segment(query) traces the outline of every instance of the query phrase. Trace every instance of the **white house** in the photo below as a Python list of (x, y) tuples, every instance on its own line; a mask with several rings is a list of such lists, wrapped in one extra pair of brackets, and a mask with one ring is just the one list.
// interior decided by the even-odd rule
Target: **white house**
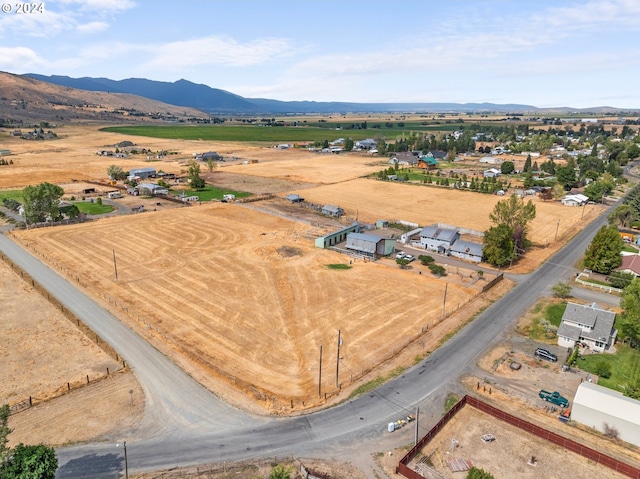
[(482, 261), (483, 249), (481, 244), (461, 240), (457, 239), (451, 246), (448, 251), (449, 255), (463, 259), (473, 261), (479, 263)]
[(368, 139), (360, 140), (355, 142), (354, 147), (357, 148), (369, 150), (376, 147), (377, 143), (377, 141), (373, 139), (369, 138)]
[(501, 172), (501, 171), (495, 168), (491, 168), (489, 169), (484, 171), (483, 173), (483, 177), (486, 178), (491, 178), (500, 176)]
[(460, 236), (458, 231), (452, 229), (440, 228), (436, 226), (427, 226), (422, 229), (420, 233), (420, 243), (426, 250), (433, 251), (440, 253), (445, 253)]
[(571, 411), (571, 420), (592, 427), (601, 432), (606, 433), (607, 429), (614, 428), (618, 433), (619, 439), (640, 447), (640, 401), (625, 396), (619, 392), (588, 382), (583, 382), (579, 386), (574, 399)]
[(589, 199), (587, 196), (580, 194), (569, 194), (562, 198), (561, 203), (567, 206), (582, 206), (586, 204)]
[(560, 326), (557, 331), (558, 341), (558, 345), (565, 347), (573, 347), (579, 342), (584, 343), (591, 349), (598, 352), (603, 352), (610, 348), (614, 343), (617, 336), (617, 330), (613, 328), (616, 314), (614, 312), (602, 309), (595, 303), (588, 305), (581, 305), (569, 302), (563, 315)]

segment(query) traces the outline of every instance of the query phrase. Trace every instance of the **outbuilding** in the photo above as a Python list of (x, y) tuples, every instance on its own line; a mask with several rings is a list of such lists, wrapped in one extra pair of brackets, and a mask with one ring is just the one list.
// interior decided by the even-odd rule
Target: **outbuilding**
[(347, 238), (346, 248), (368, 257), (375, 258), (389, 255), (394, 251), (395, 243), (394, 239), (380, 237), (378, 236), (362, 233), (348, 233)]
[(157, 176), (157, 172), (154, 168), (148, 167), (143, 168), (131, 169), (129, 172), (129, 177), (137, 177), (141, 179), (150, 178), (154, 178)]
[(339, 217), (343, 215), (344, 215), (344, 211), (342, 208), (332, 205), (328, 204), (324, 206), (323, 206), (321, 210), (322, 213), (333, 217)]
[(425, 250), (434, 251), (440, 253), (444, 253), (451, 248), (453, 244), (460, 236), (457, 230), (442, 228), (435, 226), (427, 226), (422, 229), (420, 233), (420, 241)]
[(304, 198), (300, 196), (297, 194), (288, 194), (287, 196), (286, 194), (286, 199), (290, 201), (292, 203), (299, 203), (304, 201)]
[(574, 399), (571, 412), (571, 420), (593, 428), (605, 434), (610, 434), (615, 430), (619, 439), (640, 447), (640, 401), (625, 396), (621, 393), (589, 382), (583, 382), (579, 386)]
[(479, 263), (482, 261), (483, 249), (481, 244), (471, 242), (457, 239), (448, 250), (448, 254), (451, 256)]

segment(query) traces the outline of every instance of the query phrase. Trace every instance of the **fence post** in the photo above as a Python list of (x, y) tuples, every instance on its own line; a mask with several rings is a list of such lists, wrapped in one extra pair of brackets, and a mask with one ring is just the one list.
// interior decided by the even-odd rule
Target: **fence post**
[(89, 375), (86, 375), (87, 384), (89, 384)]

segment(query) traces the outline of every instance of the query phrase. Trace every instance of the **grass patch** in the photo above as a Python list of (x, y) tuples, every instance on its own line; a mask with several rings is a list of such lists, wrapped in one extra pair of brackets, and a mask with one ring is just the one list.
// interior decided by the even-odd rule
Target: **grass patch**
[(632, 247), (627, 245), (624, 245), (622, 249), (623, 252), (627, 252), (636, 254), (639, 252), (638, 249)]
[(549, 344), (553, 344), (557, 339), (556, 330), (560, 325), (562, 317), (566, 309), (566, 303), (556, 303), (546, 299), (542, 299), (534, 305), (528, 313), (531, 317), (531, 321), (529, 325), (522, 328), (520, 332), (524, 335), (530, 337), (531, 339)]
[(12, 199), (19, 202), (19, 203), (23, 204), (24, 202), (22, 194), (22, 190), (0, 190), (0, 205), (2, 204), (2, 200), (5, 198)]
[(111, 205), (102, 204), (86, 202), (73, 202), (78, 208), (80, 212), (87, 214), (94, 215), (98, 215), (108, 213), (116, 209)]
[(352, 266), (350, 265), (340, 263), (338, 264), (329, 264), (325, 265), (330, 269), (337, 270), (348, 270), (352, 268)]
[(209, 201), (214, 199), (221, 200), (224, 194), (234, 194), (236, 198), (249, 197), (252, 193), (234, 191), (232, 190), (219, 188), (214, 186), (209, 186), (209, 185), (204, 188), (199, 190), (191, 189), (182, 191), (188, 196), (198, 196), (200, 201)]
[(352, 392), (349, 399), (359, 396), (377, 388), (388, 381), (402, 374), (406, 369), (400, 365), (388, 374), (384, 376), (380, 376), (377, 378), (362, 385)]
[(608, 365), (612, 375), (608, 378), (600, 378), (597, 384), (611, 389), (623, 392), (626, 385), (640, 380), (640, 351), (624, 344), (617, 344), (615, 354), (591, 354), (581, 357), (576, 364), (581, 370), (596, 374), (596, 369), (599, 363), (605, 362)]
[(460, 399), (458, 396), (452, 393), (449, 393), (446, 398), (444, 406), (445, 412), (448, 412)]

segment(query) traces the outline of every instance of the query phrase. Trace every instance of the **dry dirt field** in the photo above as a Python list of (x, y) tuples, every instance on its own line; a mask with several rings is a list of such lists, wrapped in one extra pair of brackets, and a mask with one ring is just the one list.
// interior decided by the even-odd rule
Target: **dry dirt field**
[[(357, 261), (349, 271), (328, 270), (327, 264), (349, 262), (346, 256), (313, 247), (312, 240), (317, 233), (314, 228), (236, 205), (214, 204), (182, 209), (180, 216), (169, 210), (103, 220), (60, 228), (16, 231), (15, 236), (59, 270), (70, 275), (95, 294), (99, 291), (103, 301), (126, 305), (128, 312), (115, 311), (146, 337), (156, 338), (178, 352), (176, 360), (214, 390), (209, 377), (214, 373), (255, 395), (270, 410), (293, 401), (296, 408), (317, 398), (318, 357), (320, 344), (324, 346), (324, 362), (335, 355), (338, 329), (342, 331), (343, 344), (340, 382), (346, 384), (399, 351), (407, 341), (439, 322), (445, 283), (425, 274), (376, 263)], [(452, 281), (447, 290), (447, 303), (451, 309), (470, 301), (478, 289)], [(323, 377), (323, 391), (335, 393), (334, 378)], [(112, 251), (117, 255), (119, 282), (114, 281)]]
[[(620, 479), (627, 477), (603, 466), (597, 465), (589, 460), (503, 422), (495, 419), (467, 405), (450, 421), (422, 451), (422, 455), (428, 455), (435, 451), (431, 459), (434, 469), (443, 477), (447, 479), (462, 478), (464, 473), (453, 473), (447, 463), (448, 459), (459, 458), (468, 460), (475, 466), (493, 474), (497, 478), (535, 478), (560, 479), (568, 477), (587, 477), (607, 479)], [(496, 440), (485, 444), (480, 438), (485, 434), (492, 434)], [(534, 455), (538, 465), (532, 466), (527, 464)], [(425, 474), (427, 468), (423, 466), (424, 477), (439, 477)], [(454, 439), (458, 443), (451, 446)]]

